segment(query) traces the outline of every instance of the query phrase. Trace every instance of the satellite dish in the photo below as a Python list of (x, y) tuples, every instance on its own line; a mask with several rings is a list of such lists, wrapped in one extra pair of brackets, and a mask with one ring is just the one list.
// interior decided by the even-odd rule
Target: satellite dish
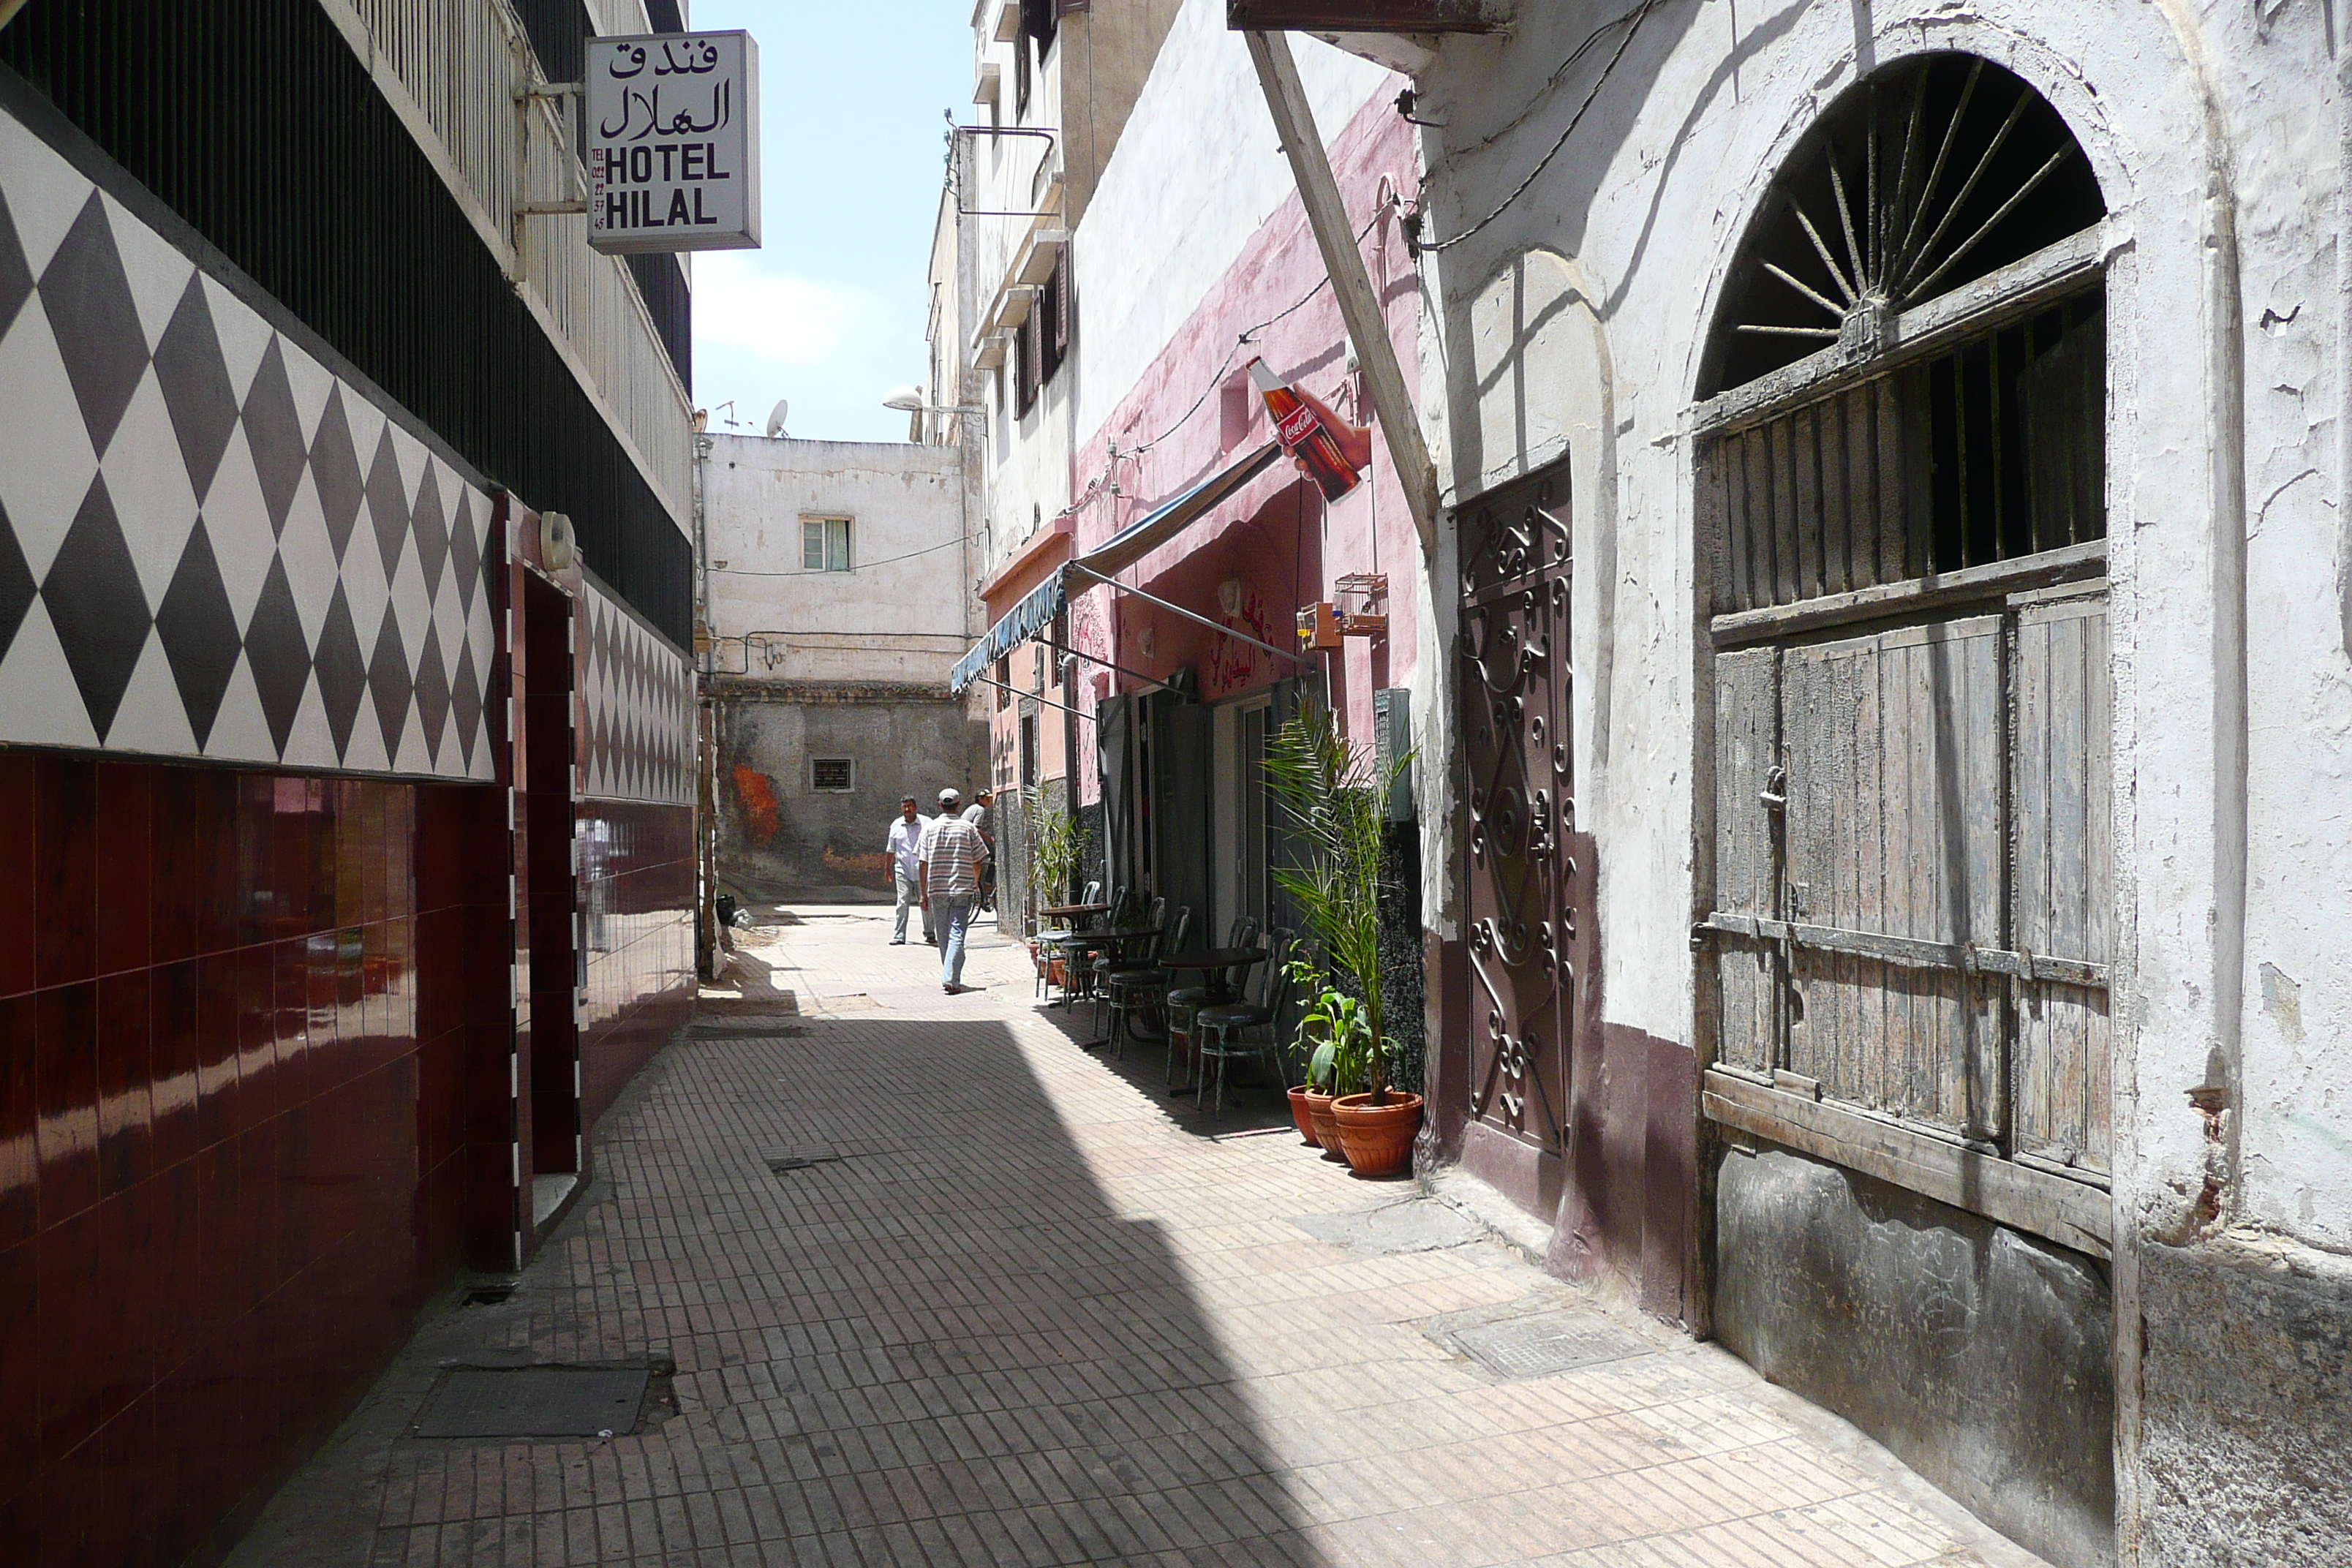
[(772, 438), (783, 435), (789, 406), (788, 400), (780, 399), (770, 413), (765, 425), (765, 435)]

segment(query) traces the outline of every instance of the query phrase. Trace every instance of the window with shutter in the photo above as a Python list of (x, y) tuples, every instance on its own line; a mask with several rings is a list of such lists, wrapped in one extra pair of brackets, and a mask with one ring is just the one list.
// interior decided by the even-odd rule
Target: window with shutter
[(1715, 1036), (1709, 1115), (2077, 1247), (2104, 1246), (2108, 1144), (2109, 730), (2104, 458), (2106, 378), (2100, 190), (2063, 120), (2021, 79), (1986, 61), (1943, 53), (1893, 66), (1838, 99), (1794, 153), (1743, 245), (1710, 343), (1696, 455), (1701, 558), (1712, 563), (1712, 829), (1707, 995)]
[(1013, 346), (1015, 362), (1015, 417), (1025, 416), (1034, 406), (1041, 382), (1039, 343), (1040, 339), (1038, 311), (1033, 310), (1015, 331)]
[(1040, 384), (1050, 383), (1066, 356), (1070, 340), (1070, 313), (1069, 253), (1066, 247), (1059, 256), (1040, 297), (1039, 315)]

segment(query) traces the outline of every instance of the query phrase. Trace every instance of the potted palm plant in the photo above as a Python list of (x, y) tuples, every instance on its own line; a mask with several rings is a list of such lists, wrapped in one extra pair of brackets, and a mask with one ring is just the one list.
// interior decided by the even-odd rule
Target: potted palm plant
[(1393, 1054), (1382, 1009), (1378, 917), (1382, 842), (1378, 803), (1412, 759), (1401, 757), (1384, 778), (1370, 758), (1341, 735), (1329, 711), (1308, 706), (1286, 723), (1268, 745), (1265, 767), (1270, 790), (1286, 813), (1298, 852), (1291, 865), (1276, 868), (1274, 877), (1312, 940), (1328, 980), (1324, 989), (1340, 998), (1330, 1005), (1318, 1057), (1329, 1047), (1330, 1121), (1351, 1168), (1360, 1175), (1389, 1175), (1407, 1168), (1422, 1113), (1422, 1098), (1391, 1086), (1387, 1071)]
[[(1068, 811), (1046, 811), (1038, 817), (1031, 838), (1030, 885), (1032, 898), (1039, 904), (1055, 904), (1067, 899), (1072, 877), (1086, 855), (1086, 837)], [(1065, 984), (1060, 955), (1041, 960), (1042, 945), (1034, 931), (1033, 920), (1033, 932), (1028, 941), (1033, 961), (1045, 963), (1050, 984)]]

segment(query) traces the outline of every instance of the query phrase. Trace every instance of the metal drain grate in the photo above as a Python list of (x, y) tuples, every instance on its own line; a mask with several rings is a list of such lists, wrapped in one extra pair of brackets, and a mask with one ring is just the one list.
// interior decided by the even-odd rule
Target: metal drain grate
[(836, 1161), (842, 1156), (831, 1146), (813, 1145), (781, 1149), (766, 1152), (761, 1157), (771, 1172), (779, 1174), (808, 1168), (818, 1163)]
[(652, 1372), (648, 1366), (541, 1366), (504, 1368), (458, 1367), (447, 1370), (410, 1429), (413, 1436), (427, 1438), (593, 1437), (628, 1432), (637, 1426)]
[(1507, 1379), (1530, 1378), (1646, 1353), (1650, 1347), (1635, 1337), (1586, 1312), (1556, 1310), (1457, 1330), (1451, 1335), (1459, 1349), (1496, 1374)]

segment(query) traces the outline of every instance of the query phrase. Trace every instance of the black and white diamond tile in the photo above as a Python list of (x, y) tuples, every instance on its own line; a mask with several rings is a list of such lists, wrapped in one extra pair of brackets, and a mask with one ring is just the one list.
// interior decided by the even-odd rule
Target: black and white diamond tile
[(451, 778), (496, 776), (486, 712), (495, 634), (487, 584), (490, 500), (404, 426), (79, 174), (15, 119), (0, 111), (0, 741)]
[(579, 605), (583, 643), (579, 676), (586, 725), (584, 795), (593, 797), (689, 805), (693, 799), (693, 675), (688, 661), (593, 581), (584, 583)]

